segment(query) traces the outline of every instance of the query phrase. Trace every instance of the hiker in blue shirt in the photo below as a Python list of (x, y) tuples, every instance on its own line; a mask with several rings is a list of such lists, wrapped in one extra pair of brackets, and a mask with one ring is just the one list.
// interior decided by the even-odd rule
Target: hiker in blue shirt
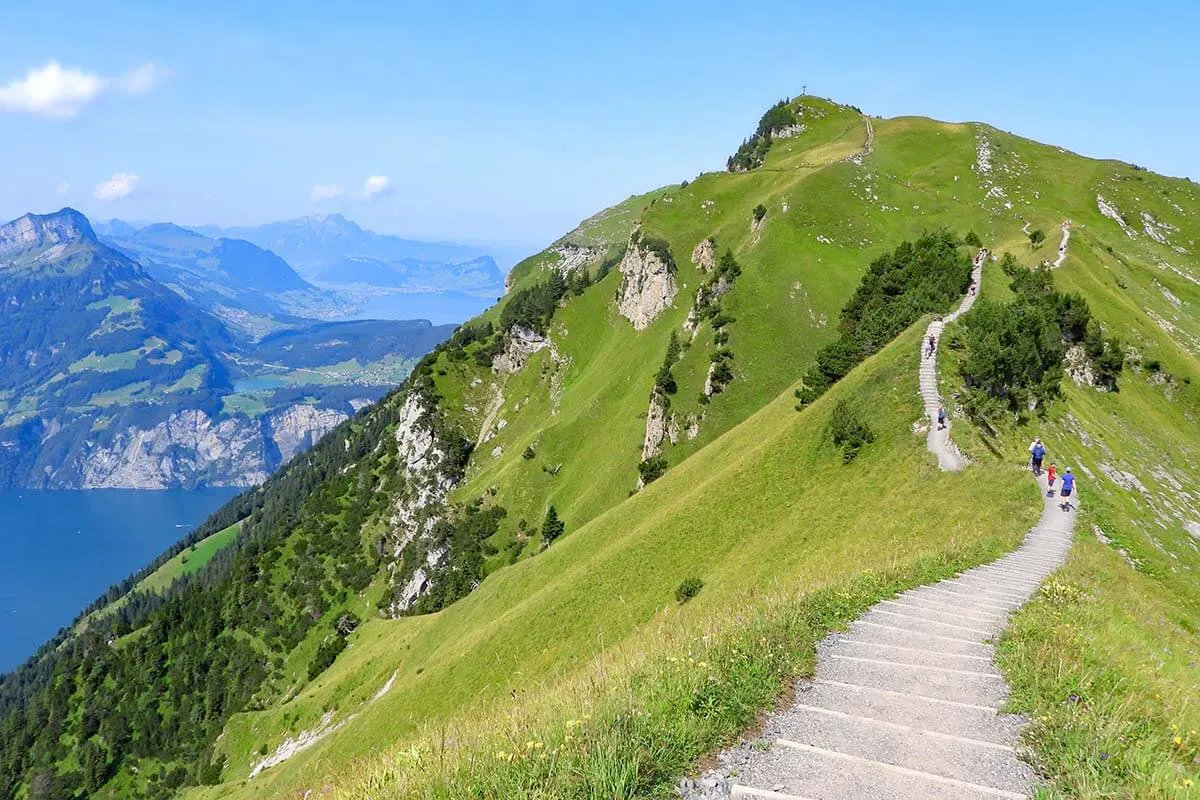
[(1071, 498), (1074, 492), (1075, 478), (1071, 468), (1067, 467), (1062, 477), (1062, 483), (1060, 493), (1061, 502), (1060, 506), (1065, 512), (1071, 509)]
[(939, 430), (946, 428), (946, 411), (944, 406), (939, 406), (937, 417), (938, 425)]
[(1034, 474), (1040, 476), (1042, 469), (1042, 465), (1046, 449), (1040, 438), (1035, 438), (1031, 444), (1029, 449), (1031, 456), (1031, 464)]

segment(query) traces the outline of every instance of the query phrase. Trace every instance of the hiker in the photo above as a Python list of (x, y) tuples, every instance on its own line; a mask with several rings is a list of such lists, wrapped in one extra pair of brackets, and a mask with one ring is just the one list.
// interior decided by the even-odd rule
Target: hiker
[(937, 412), (938, 428), (940, 430), (945, 429), (946, 425), (946, 411), (944, 406), (939, 406), (938, 413)]
[(1033, 472), (1037, 476), (1041, 475), (1043, 461), (1046, 449), (1040, 438), (1035, 438), (1031, 444), (1029, 449), (1031, 456), (1031, 464)]
[(927, 350), (926, 357), (931, 357), (934, 353), (936, 349), (936, 341), (935, 337), (931, 334), (928, 338)]
[(1064, 511), (1068, 511), (1072, 508), (1071, 497), (1074, 492), (1075, 484), (1075, 477), (1072, 471), (1071, 467), (1067, 467), (1062, 477), (1062, 486), (1060, 494), (1062, 501), (1060, 506)]
[(1054, 486), (1056, 479), (1056, 464), (1052, 462), (1049, 466), (1047, 472), (1047, 483), (1048, 487), (1047, 496), (1053, 496), (1055, 491)]

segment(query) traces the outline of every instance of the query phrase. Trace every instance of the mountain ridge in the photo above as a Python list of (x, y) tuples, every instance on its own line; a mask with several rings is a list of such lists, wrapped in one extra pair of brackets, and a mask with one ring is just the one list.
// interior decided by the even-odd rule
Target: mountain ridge
[[(1047, 778), (1067, 796), (1180, 788), (1196, 745), (1162, 735), (1170, 718), (1185, 732), (1194, 723), (1196, 590), (1200, 560), (1187, 524), (1199, 511), (1185, 485), (1200, 456), (1193, 418), (1200, 410), (1199, 194), (1194, 187), (1124, 165), (1094, 161), (977, 125), (869, 118), (852, 107), (804, 95), (773, 106), (728, 166), (604, 210), (512, 270), (507, 294), (421, 361), (402, 387), (332, 430), (315, 448), (211, 518), (201, 534), (242, 523), (236, 541), (193, 578), (160, 595), (137, 595), (85, 636), (66, 636), (0, 690), (0, 755), (14, 765), (11, 796), (48, 774), (105, 795), (184, 796), (196, 800), (324, 794), (336, 798), (485, 795), (495, 797), (665, 794), (708, 753), (739, 735), (813, 664), (815, 642), (880, 600), (994, 558), (1015, 546), (1038, 512), (1022, 469), (1033, 432), (1083, 477), (1082, 538), (999, 649), (1018, 704), (1039, 720), (1030, 736)], [(926, 452), (918, 352), (925, 325), (965, 289), (979, 244), (991, 251), (974, 309), (946, 328), (940, 389), (970, 470), (941, 474)], [(1071, 221), (1070, 253), (1053, 260), (1029, 234)], [(109, 684), (97, 734), (83, 725), (84, 700)], [(992, 376), (1014, 358), (1045, 373)], [(88, 775), (65, 759), (87, 750)], [(40, 724), (64, 707), (59, 729)], [(1096, 768), (1099, 751), (1120, 768)]]

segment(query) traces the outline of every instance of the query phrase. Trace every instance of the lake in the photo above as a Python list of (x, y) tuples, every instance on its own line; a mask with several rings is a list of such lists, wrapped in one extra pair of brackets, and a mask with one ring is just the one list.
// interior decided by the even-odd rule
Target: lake
[(15, 668), (108, 588), (139, 569), (184, 536), (239, 490), (231, 489), (155, 491), (117, 490), (68, 491), (0, 490), (0, 674)]
[(369, 297), (362, 301), (359, 310), (349, 319), (425, 319), (436, 325), (461, 323), (481, 313), (495, 303), (496, 297), (483, 298), (459, 292), (415, 293), (396, 292)]

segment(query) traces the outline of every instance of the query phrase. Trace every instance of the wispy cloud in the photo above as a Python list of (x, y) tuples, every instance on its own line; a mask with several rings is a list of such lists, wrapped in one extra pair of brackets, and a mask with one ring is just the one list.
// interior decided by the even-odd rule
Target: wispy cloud
[(368, 199), (387, 196), (391, 194), (394, 190), (391, 186), (390, 178), (386, 176), (377, 175), (368, 177), (365, 182), (363, 190), (364, 196)]
[(336, 184), (315, 184), (310, 191), (310, 199), (314, 202), (319, 202), (334, 199), (344, 194), (344, 188)]
[(155, 62), (148, 62), (131, 70), (121, 77), (119, 85), (122, 91), (128, 94), (135, 95), (145, 94), (162, 85), (171, 76), (171, 70)]
[(61, 195), (67, 194), (70, 190), (70, 185), (68, 181), (63, 181), (58, 183), (55, 189), (56, 194)]
[(109, 180), (97, 185), (94, 194), (95, 198), (102, 201), (112, 201), (127, 197), (135, 188), (140, 181), (140, 177), (136, 174), (124, 173), (116, 173)]
[(50, 61), (45, 66), (30, 69), (23, 78), (15, 79), (0, 87), (0, 111), (29, 114), (60, 119), (71, 119), (105, 92), (113, 91), (133, 95), (145, 94), (160, 85), (170, 75), (169, 70), (153, 62), (147, 62), (114, 79), (87, 72), (73, 67), (63, 67), (58, 61)]

